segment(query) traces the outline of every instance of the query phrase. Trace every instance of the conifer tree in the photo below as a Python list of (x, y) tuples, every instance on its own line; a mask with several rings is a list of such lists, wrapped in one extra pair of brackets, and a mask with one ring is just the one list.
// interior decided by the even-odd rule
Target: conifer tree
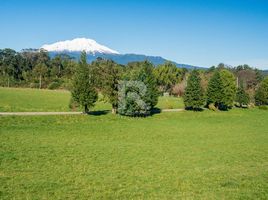
[(256, 92), (255, 97), (255, 104), (259, 106), (260, 105), (268, 105), (268, 77), (264, 79), (261, 83)]
[(207, 106), (210, 106), (208, 105), (213, 104), (218, 108), (222, 102), (223, 97), (224, 93), (224, 90), (223, 85), (219, 71), (215, 71), (213, 75), (209, 81), (207, 91)]
[(94, 104), (97, 100), (98, 96), (97, 92), (93, 83), (93, 77), (92, 70), (88, 64), (87, 63), (86, 56), (86, 52), (82, 52), (80, 60), (78, 66), (74, 75), (73, 81), (72, 98), (77, 102), (84, 108), (84, 112), (87, 113), (89, 112), (89, 108), (94, 106)]
[(215, 71), (209, 82), (207, 92), (207, 106), (211, 104), (212, 104), (217, 108), (221, 110), (227, 110), (227, 109), (232, 107), (235, 99), (236, 89), (235, 83), (235, 79), (232, 73), (227, 70), (224, 69), (220, 71), (219, 70)]
[(224, 91), (222, 98), (222, 103), (223, 109), (227, 109), (232, 107), (235, 99), (236, 93), (236, 86), (234, 74), (229, 71), (225, 69), (224, 69), (220, 71), (220, 75), (223, 86), (223, 93)]
[(244, 105), (248, 105), (249, 101), (249, 96), (245, 91), (244, 87), (242, 86), (240, 86), (237, 91), (236, 96), (236, 101), (239, 105), (239, 107), (242, 107)]
[(185, 93), (183, 98), (186, 109), (200, 110), (201, 108), (204, 104), (204, 95), (203, 90), (201, 86), (201, 79), (197, 70), (193, 70), (191, 73), (187, 82), (187, 86), (185, 90)]

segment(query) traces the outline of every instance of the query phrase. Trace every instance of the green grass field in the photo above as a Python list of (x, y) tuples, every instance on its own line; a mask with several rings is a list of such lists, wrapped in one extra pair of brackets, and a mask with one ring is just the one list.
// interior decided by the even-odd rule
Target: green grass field
[[(0, 117), (0, 199), (268, 199), (268, 111), (256, 109), (234, 109), (228, 112), (214, 112), (210, 111), (196, 112), (159, 113), (147, 118), (131, 118), (108, 114), (95, 116), (91, 115), (67, 116), (34, 116)], [(2, 106), (2, 94), (0, 101)], [(49, 104), (45, 104), (50, 109)]]
[[(69, 107), (68, 107), (70, 99), (70, 92), (62, 90), (57, 91), (49, 90), (28, 89), (14, 88), (6, 88), (0, 87), (0, 112), (13, 112), (17, 111), (18, 112), (23, 111), (27, 112), (32, 111), (70, 111)], [(182, 98), (170, 97), (159, 97), (159, 101), (157, 105), (158, 108), (163, 109), (183, 108), (184, 106)], [(111, 106), (108, 102), (99, 101), (92, 110), (111, 110)]]

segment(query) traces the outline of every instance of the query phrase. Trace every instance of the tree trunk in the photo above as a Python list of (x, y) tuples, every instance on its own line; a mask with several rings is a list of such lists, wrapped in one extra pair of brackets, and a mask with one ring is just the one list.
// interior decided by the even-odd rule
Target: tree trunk
[(86, 105), (85, 104), (84, 109), (85, 114), (88, 114), (89, 112), (88, 106)]
[(42, 85), (42, 76), (40, 74), (39, 79), (39, 89), (41, 89)]
[(10, 80), (8, 76), (8, 88), (10, 84)]

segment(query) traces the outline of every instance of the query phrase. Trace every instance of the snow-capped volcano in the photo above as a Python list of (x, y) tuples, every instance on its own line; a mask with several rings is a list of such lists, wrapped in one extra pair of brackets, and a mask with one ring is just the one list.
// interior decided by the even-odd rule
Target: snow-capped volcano
[(46, 44), (41, 47), (41, 48), (46, 50), (50, 52), (65, 52), (63, 51), (72, 52), (78, 52), (85, 51), (88, 53), (97, 54), (95, 53), (108, 54), (119, 54), (118, 52), (107, 47), (103, 45), (99, 44), (94, 40), (85, 38), (75, 38), (77, 39), (62, 41), (51, 44)]

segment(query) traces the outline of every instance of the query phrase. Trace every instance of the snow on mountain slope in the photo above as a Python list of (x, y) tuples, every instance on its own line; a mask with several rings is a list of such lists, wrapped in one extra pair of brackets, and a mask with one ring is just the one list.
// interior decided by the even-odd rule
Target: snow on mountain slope
[(118, 52), (107, 47), (99, 44), (94, 40), (85, 38), (75, 38), (77, 39), (62, 41), (51, 44), (46, 44), (41, 47), (42, 48), (50, 52), (61, 52), (65, 51), (70, 52), (76, 52), (87, 51), (85, 52), (90, 53), (94, 54), (96, 53), (109, 54), (119, 54)]

